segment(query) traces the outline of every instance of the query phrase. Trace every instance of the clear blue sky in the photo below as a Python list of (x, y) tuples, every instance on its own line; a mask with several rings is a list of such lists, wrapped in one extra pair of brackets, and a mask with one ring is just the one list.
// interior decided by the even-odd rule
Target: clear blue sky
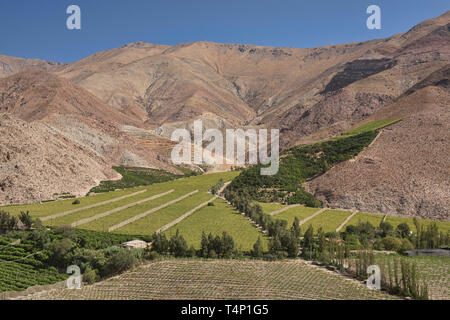
[[(404, 32), (423, 20), (438, 16), (450, 9), (450, 1), (444, 0), (294, 0), (113, 0), (0, 0), (0, 54), (28, 58), (37, 58), (61, 62), (71, 62), (100, 51), (118, 47), (131, 42), (144, 41), (152, 43), (173, 45), (186, 42), (203, 41), (211, 41), (225, 43), (244, 43), (260, 45), (305, 48), (333, 44), (360, 41), (391, 36), (396, 33)], [(69, 31), (66, 27), (66, 8), (72, 4), (80, 5), (82, 12), (82, 30)], [(372, 4), (380, 5), (382, 12), (382, 30), (367, 30), (366, 25), (366, 8)]]

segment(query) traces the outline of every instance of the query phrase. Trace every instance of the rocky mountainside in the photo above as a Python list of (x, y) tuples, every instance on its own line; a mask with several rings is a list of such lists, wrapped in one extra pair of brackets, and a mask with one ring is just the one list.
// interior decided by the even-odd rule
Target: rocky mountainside
[(436, 72), (416, 86), (392, 104), (383, 108), (365, 121), (401, 118), (402, 120), (382, 130), (376, 141), (355, 159), (339, 164), (323, 175), (306, 184), (307, 189), (331, 207), (355, 209), (365, 212), (387, 213), (393, 215), (411, 215), (449, 221), (450, 203), (450, 159), (449, 155), (450, 127), (450, 90), (448, 86), (450, 66)]
[[(428, 144), (442, 151), (432, 155), (425, 146), (420, 153), (413, 145), (413, 141), (425, 142), (426, 137), (439, 138), (434, 113), (444, 119), (448, 110), (442, 107), (448, 104), (448, 65), (450, 61), (450, 11), (439, 17), (422, 22), (407, 32), (384, 39), (306, 49), (264, 47), (252, 45), (199, 42), (167, 46), (138, 42), (92, 55), (74, 63), (64, 64), (0, 56), (0, 113), (9, 113), (32, 124), (42, 125), (56, 137), (62, 137), (102, 159), (105, 163), (147, 166), (173, 171), (166, 161), (172, 144), (168, 139), (176, 128), (192, 128), (193, 120), (202, 119), (207, 128), (250, 127), (280, 128), (282, 148), (329, 138), (371, 119), (399, 116), (405, 119), (384, 132), (372, 147), (365, 151), (384, 160), (377, 172), (377, 179), (370, 179), (360, 160), (351, 163), (354, 173), (360, 172), (360, 178), (365, 177), (361, 193), (351, 192), (357, 177), (346, 180), (341, 174), (348, 164), (342, 164), (343, 170), (336, 168), (311, 183), (309, 187), (328, 204), (401, 214), (416, 214), (441, 217), (444, 210), (442, 184), (428, 182), (439, 178), (450, 180), (448, 172), (438, 171), (438, 166), (447, 165), (448, 145)], [(431, 180), (419, 173), (421, 167), (411, 164), (409, 171), (401, 170), (401, 161), (408, 161), (398, 153), (400, 149), (407, 155), (419, 154)], [(403, 175), (393, 182), (380, 173), (393, 171)], [(329, 192), (338, 180), (345, 184), (346, 188)], [(436, 197), (419, 195), (425, 188), (432, 190)], [(0, 183), (5, 180), (5, 173), (0, 171)], [(375, 190), (368, 196), (362, 193), (369, 190)], [(415, 177), (413, 186), (407, 176)], [(431, 172), (440, 172), (440, 178)]]
[(0, 122), (0, 204), (19, 203), (32, 203), (53, 198), (53, 193), (69, 193), (75, 195), (84, 195), (102, 180), (120, 178), (120, 177), (103, 158), (59, 135), (52, 133), (44, 124), (37, 122), (30, 123), (19, 119), (9, 114), (1, 114)]

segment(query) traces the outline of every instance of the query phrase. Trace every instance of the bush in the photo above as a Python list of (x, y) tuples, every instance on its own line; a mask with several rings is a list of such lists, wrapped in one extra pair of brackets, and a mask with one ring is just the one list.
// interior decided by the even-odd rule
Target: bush
[(77, 199), (72, 202), (73, 205), (77, 205), (80, 204), (80, 201)]
[(207, 206), (214, 206), (214, 203), (212, 202), (208, 202)]
[(160, 259), (161, 255), (157, 252), (155, 251), (151, 251), (144, 256), (144, 257), (149, 260), (156, 260)]
[(390, 236), (388, 236), (384, 238), (383, 237), (382, 242), (385, 249), (385, 250), (394, 251), (398, 251), (401, 249), (402, 245), (402, 241), (401, 239)]
[(83, 275), (83, 280), (89, 284), (93, 284), (97, 279), (97, 274), (96, 270), (93, 269), (89, 267), (87, 267), (85, 272)]
[(125, 249), (119, 248), (120, 249), (113, 253), (109, 258), (105, 266), (105, 275), (109, 275), (121, 273), (129, 269), (135, 265), (136, 261), (134, 254), (129, 251)]
[(402, 244), (400, 250), (402, 252), (414, 249), (414, 246), (410, 240), (406, 239), (402, 239)]

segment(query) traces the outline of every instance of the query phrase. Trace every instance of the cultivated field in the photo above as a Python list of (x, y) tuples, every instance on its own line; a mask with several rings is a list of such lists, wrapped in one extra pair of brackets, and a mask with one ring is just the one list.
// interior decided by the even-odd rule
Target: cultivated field
[(231, 260), (168, 260), (154, 262), (118, 276), (78, 290), (55, 290), (27, 296), (23, 299), (76, 299), (103, 300), (112, 299), (116, 300), (183, 299), (287, 299), (293, 300), (310, 299), (396, 299), (396, 297), (377, 291), (368, 290), (361, 282), (346, 278), (318, 267), (311, 266), (299, 260), (294, 261), (274, 262)]
[(227, 203), (223, 199), (218, 199), (213, 202), (215, 206), (207, 206), (202, 208), (178, 224), (166, 231), (167, 236), (173, 235), (178, 229), (190, 246), (193, 245), (196, 249), (200, 248), (201, 237), (203, 230), (206, 234), (221, 235), (224, 230), (232, 236), (238, 248), (245, 251), (251, 250), (258, 237), (261, 237), (264, 246), (267, 251), (267, 242), (268, 238), (242, 214), (235, 210)]
[(311, 224), (314, 228), (315, 232), (321, 227), (323, 228), (324, 232), (332, 232), (336, 230), (345, 220), (345, 219), (351, 215), (351, 212), (347, 211), (333, 210), (326, 210), (310, 220), (303, 225), (303, 229), (306, 230)]
[(296, 207), (294, 207), (273, 216), (276, 219), (286, 220), (288, 223), (287, 227), (290, 228), (292, 225), (294, 221), (295, 217), (296, 217), (301, 221), (306, 218), (311, 216), (313, 214), (319, 210), (319, 208), (312, 208), (300, 206)]

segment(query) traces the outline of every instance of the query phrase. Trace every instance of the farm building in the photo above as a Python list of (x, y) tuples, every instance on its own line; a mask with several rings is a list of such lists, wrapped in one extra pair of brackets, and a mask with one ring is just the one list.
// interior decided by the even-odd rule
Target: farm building
[(121, 246), (129, 250), (134, 249), (146, 248), (148, 245), (148, 243), (144, 241), (140, 240), (133, 240), (121, 244)]

